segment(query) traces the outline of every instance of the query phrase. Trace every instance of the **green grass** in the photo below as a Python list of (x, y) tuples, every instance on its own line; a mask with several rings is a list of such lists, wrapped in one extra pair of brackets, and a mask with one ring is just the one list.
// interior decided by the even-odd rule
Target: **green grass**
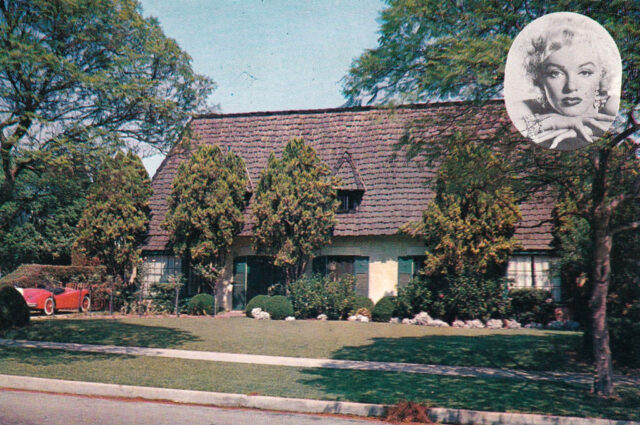
[(603, 400), (590, 395), (587, 387), (559, 383), (518, 381), (514, 380), (460, 378), (400, 373), (298, 368), (256, 365), (233, 364), (173, 359), (78, 353), (49, 350), (2, 348), (0, 352), (0, 373), (121, 384), (277, 396), (376, 403), (392, 403), (402, 400), (427, 401), (433, 405), (466, 409), (610, 418), (615, 419), (640, 420), (640, 389), (622, 386), (617, 387), (618, 398)]
[(74, 319), (46, 320), (33, 321), (29, 327), (7, 333), (8, 338), (81, 343), (139, 346), (301, 357), (327, 358), (504, 368), (532, 370), (575, 371), (585, 372), (591, 370), (589, 364), (576, 360), (583, 334), (577, 333), (525, 330), (472, 330), (369, 323), (302, 321), (291, 322), (275, 321), (258, 321), (246, 318), (217, 319), (205, 318), (128, 318), (115, 320), (107, 319), (94, 320)]

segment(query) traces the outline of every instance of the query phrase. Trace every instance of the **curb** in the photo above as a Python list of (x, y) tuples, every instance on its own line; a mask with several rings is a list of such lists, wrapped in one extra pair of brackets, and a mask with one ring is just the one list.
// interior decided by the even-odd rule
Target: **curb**
[(223, 393), (187, 390), (97, 383), (6, 375), (0, 375), (0, 388), (88, 396), (99, 396), (119, 398), (141, 398), (147, 400), (225, 407), (237, 407), (305, 413), (326, 413), (346, 415), (379, 417), (386, 415), (386, 409), (384, 405), (347, 402), (314, 400), (265, 396)]
[[(0, 375), (0, 388), (86, 396), (98, 396), (120, 398), (139, 398), (151, 401), (166, 401), (184, 404), (192, 404), (222, 407), (234, 407), (303, 413), (323, 413), (371, 417), (383, 417), (387, 409), (385, 405), (349, 402), (316, 400), (224, 393), (111, 384), (85, 382), (9, 375)], [(640, 425), (640, 422), (619, 420), (541, 415), (535, 414), (505, 413), (442, 408), (431, 408), (428, 415), (432, 421), (445, 424), (466, 425)]]

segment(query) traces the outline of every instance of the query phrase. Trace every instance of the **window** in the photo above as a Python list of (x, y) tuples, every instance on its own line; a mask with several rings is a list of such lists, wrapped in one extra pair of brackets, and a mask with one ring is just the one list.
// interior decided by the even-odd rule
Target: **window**
[(509, 259), (507, 273), (507, 277), (512, 280), (511, 287), (519, 288), (524, 287), (533, 287), (547, 290), (551, 292), (555, 301), (561, 301), (561, 288), (560, 277), (552, 275), (551, 264), (552, 262), (550, 256), (538, 255), (516, 255)]
[(357, 295), (368, 296), (369, 278), (369, 257), (359, 256), (321, 256), (313, 259), (312, 266), (313, 272), (325, 276), (329, 276), (335, 280), (339, 279), (346, 274), (350, 274), (356, 277), (356, 291)]
[(359, 206), (361, 202), (364, 191), (360, 190), (338, 190), (337, 197), (339, 204), (337, 213), (347, 213), (356, 211)]
[(421, 255), (417, 256), (404, 256), (398, 257), (398, 289), (406, 286), (413, 277), (417, 276), (420, 271), (423, 267), (427, 256)]
[(170, 275), (182, 275), (182, 263), (179, 257), (168, 255), (147, 255), (144, 259), (143, 274), (143, 281), (144, 287), (148, 289), (151, 284), (156, 283), (168, 283)]

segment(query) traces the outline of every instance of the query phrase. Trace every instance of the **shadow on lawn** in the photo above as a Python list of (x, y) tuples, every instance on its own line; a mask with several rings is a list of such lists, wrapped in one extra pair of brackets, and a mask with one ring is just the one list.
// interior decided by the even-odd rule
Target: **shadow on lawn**
[(540, 413), (545, 414), (582, 416), (640, 420), (640, 412), (637, 408), (640, 403), (640, 389), (628, 387), (618, 387), (619, 397), (615, 399), (602, 400), (590, 395), (588, 387), (557, 383), (496, 379), (483, 379), (448, 377), (402, 373), (358, 371), (325, 369), (306, 369), (302, 373), (307, 376), (299, 381), (303, 384), (317, 388), (322, 388), (325, 392), (343, 400), (391, 404), (403, 400), (426, 402), (434, 406), (491, 411)]
[(582, 335), (578, 333), (542, 333), (538, 335), (519, 335), (499, 334), (468, 336), (435, 336), (388, 338), (374, 338), (372, 344), (361, 346), (347, 346), (335, 351), (331, 357), (336, 359), (403, 362), (415, 363), (516, 369), (538, 371), (575, 371), (586, 372), (591, 370), (588, 364), (577, 360), (578, 352), (582, 342)]
[(24, 339), (38, 341), (46, 341), (106, 345), (131, 346), (161, 348), (169, 348), (178, 347), (187, 342), (199, 341), (200, 339), (189, 332), (182, 330), (166, 327), (140, 325), (105, 319), (97, 320), (70, 320), (52, 320), (33, 322), (27, 327), (9, 332), (3, 337), (13, 339)]

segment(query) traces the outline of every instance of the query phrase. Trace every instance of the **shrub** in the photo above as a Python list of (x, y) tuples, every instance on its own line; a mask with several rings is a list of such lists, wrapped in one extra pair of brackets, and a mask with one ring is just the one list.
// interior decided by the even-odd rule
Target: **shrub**
[(373, 309), (372, 314), (372, 319), (377, 322), (388, 322), (391, 318), (395, 312), (396, 308), (397, 297), (391, 296), (385, 296), (378, 301)]
[(190, 299), (188, 303), (187, 308), (189, 314), (199, 315), (203, 314), (210, 315), (214, 313), (214, 297), (209, 294), (202, 293), (194, 296)]
[(289, 298), (292, 304), (296, 318), (314, 318), (325, 311), (325, 304), (324, 287), (325, 279), (317, 274), (312, 276), (305, 276), (289, 284)]
[(344, 275), (338, 280), (334, 281), (329, 278), (325, 278), (325, 309), (324, 313), (332, 320), (343, 319), (347, 317), (355, 301), (355, 290), (356, 278), (352, 275)]
[(0, 284), (20, 287), (24, 288), (53, 286), (64, 285), (68, 283), (89, 283), (96, 280), (102, 280), (105, 275), (105, 267), (101, 266), (65, 266), (53, 265), (25, 264), (18, 267), (16, 270), (0, 279)]
[(0, 287), (0, 329), (8, 329), (14, 327), (21, 327), (27, 325), (30, 319), (30, 311), (22, 295), (13, 287), (8, 285)]
[(289, 316), (293, 316), (294, 314), (293, 307), (291, 303), (285, 296), (279, 295), (275, 295), (267, 298), (265, 302), (263, 310), (267, 311), (270, 315), (272, 320), (281, 320)]
[(358, 309), (366, 309), (370, 312), (372, 312), (374, 307), (374, 303), (368, 297), (360, 295), (356, 295), (354, 298), (354, 302), (351, 309), (350, 314), (357, 314)]
[(250, 300), (247, 305), (245, 309), (245, 313), (247, 317), (251, 317), (251, 311), (255, 308), (260, 308), (264, 311), (266, 311), (266, 302), (270, 297), (267, 295), (257, 295)]
[(535, 288), (517, 288), (509, 290), (509, 297), (511, 300), (511, 311), (513, 316), (520, 322), (524, 324), (534, 322), (545, 324), (554, 319), (554, 313), (555, 305), (552, 300), (552, 296), (549, 291)]
[(429, 286), (430, 280), (426, 278), (414, 278), (409, 282), (407, 286), (399, 289), (396, 301), (396, 311), (392, 313), (404, 318), (413, 316), (421, 311), (430, 312), (432, 303), (432, 294), (428, 286)]
[(321, 314), (325, 314), (332, 320), (346, 318), (349, 313), (353, 311), (356, 299), (355, 292), (355, 277), (351, 275), (343, 275), (339, 280), (335, 281), (326, 276), (313, 275), (315, 276), (305, 276), (289, 285), (289, 298), (293, 306), (295, 316), (298, 318), (314, 318)]
[(444, 318), (450, 321), (455, 319), (468, 320), (481, 319), (486, 321), (492, 318), (503, 318), (508, 312), (509, 301), (506, 296), (507, 278), (489, 278), (476, 274), (465, 274), (465, 275), (446, 277), (446, 290), (441, 298), (444, 305)]
[(609, 315), (608, 320), (612, 353), (617, 365), (635, 368), (640, 368), (640, 301), (628, 302), (619, 312), (611, 312), (614, 314)]

